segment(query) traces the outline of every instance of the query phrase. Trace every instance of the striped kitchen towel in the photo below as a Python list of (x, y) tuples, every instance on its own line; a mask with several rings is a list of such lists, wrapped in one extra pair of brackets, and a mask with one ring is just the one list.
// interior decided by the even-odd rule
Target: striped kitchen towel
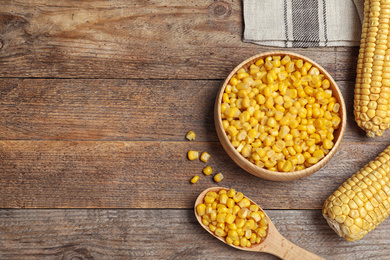
[(361, 33), (361, 22), (363, 18), (363, 12), (364, 0), (244, 0), (243, 3), (245, 27), (243, 41), (267, 46), (284, 47), (295, 47), (299, 48), (327, 46), (359, 46)]

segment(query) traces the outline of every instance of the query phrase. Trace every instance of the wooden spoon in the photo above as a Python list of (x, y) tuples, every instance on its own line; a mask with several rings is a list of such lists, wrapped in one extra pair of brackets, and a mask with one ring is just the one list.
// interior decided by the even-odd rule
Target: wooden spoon
[[(301, 259), (303, 260), (308, 259), (312, 260), (319, 259), (324, 259), (312, 253), (311, 253), (292, 243), (282, 236), (277, 230), (270, 219), (269, 222), (266, 237), (258, 244), (254, 244), (250, 247), (245, 247), (230, 245), (231, 246), (238, 249), (248, 251), (259, 252), (263, 252), (271, 254), (276, 256), (282, 259)], [(201, 226), (205, 229), (211, 234), (226, 244), (225, 238), (216, 235), (210, 231), (208, 227), (202, 223), (202, 218), (197, 214), (196, 210), (196, 206), (202, 203), (205, 196), (209, 191), (213, 191), (218, 192), (223, 189), (228, 190), (230, 189), (219, 187), (213, 187), (205, 190), (200, 194), (196, 200), (194, 209), (196, 217)], [(247, 197), (253, 204), (257, 204)], [(265, 215), (269, 218), (263, 210), (259, 207), (263, 211)]]

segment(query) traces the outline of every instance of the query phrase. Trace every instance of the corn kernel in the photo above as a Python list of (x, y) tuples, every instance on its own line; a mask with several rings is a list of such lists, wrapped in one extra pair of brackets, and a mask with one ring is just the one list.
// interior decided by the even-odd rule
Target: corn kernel
[(190, 182), (193, 184), (194, 184), (199, 180), (199, 176), (197, 175), (195, 175), (191, 180)]
[(256, 204), (251, 204), (249, 208), (250, 211), (255, 212), (259, 211), (259, 206), (255, 205)]
[(325, 155), (323, 151), (324, 150), (317, 149), (319, 150), (314, 151), (314, 153), (312, 155), (318, 159), (320, 159), (324, 157)]
[(333, 144), (334, 145), (332, 141), (328, 139), (325, 139), (323, 142), (323, 147), (326, 149), (331, 150), (329, 149), (333, 148)]
[(226, 204), (228, 208), (233, 208), (235, 204), (235, 201), (233, 199), (229, 198), (228, 198)]
[(191, 160), (195, 160), (199, 158), (199, 152), (191, 150), (190, 150), (187, 155), (188, 155), (188, 159)]
[(307, 159), (307, 162), (310, 164), (316, 164), (318, 162), (318, 158), (314, 157), (311, 157)]
[(215, 225), (209, 224), (209, 227), (210, 231), (215, 232), (216, 228), (216, 226)]
[(193, 131), (189, 131), (186, 135), (186, 138), (189, 140), (194, 140), (196, 135)]
[(204, 199), (205, 203), (210, 204), (211, 204), (215, 201), (215, 197), (214, 197), (210, 195), (206, 195)]
[(203, 152), (200, 157), (200, 160), (204, 162), (207, 162), (209, 160), (210, 156), (210, 154), (206, 152)]
[(206, 175), (211, 175), (212, 171), (212, 168), (210, 166), (206, 166), (203, 170), (203, 173)]
[(236, 190), (234, 189), (230, 189), (230, 191), (229, 189), (227, 193), (228, 197), (232, 198), (233, 197), (236, 195)]
[(226, 206), (228, 198), (228, 197), (226, 193), (224, 194), (220, 194), (219, 198), (220, 204), (225, 204)]
[(232, 137), (236, 136), (238, 133), (238, 132), (237, 128), (231, 125), (232, 126), (227, 127), (226, 132)]
[(257, 232), (260, 237), (265, 237), (267, 233), (266, 229), (264, 228), (259, 228)]
[(250, 203), (249, 199), (245, 198), (244, 198), (240, 201), (239, 201), (238, 205), (242, 208), (247, 208), (249, 207), (251, 203)]
[(197, 209), (197, 213), (199, 216), (203, 216), (205, 213), (206, 205), (204, 204), (198, 204), (196, 208)]
[(243, 197), (243, 193), (239, 192), (237, 193), (235, 193), (234, 197), (233, 195), (233, 200), (237, 203), (241, 201), (242, 200), (244, 196)]
[(234, 205), (232, 209), (233, 209), (232, 213), (235, 214), (237, 214), (239, 212), (240, 208), (238, 205)]
[(224, 177), (222, 173), (219, 173), (214, 176), (214, 181), (218, 183), (221, 182)]
[(226, 232), (222, 229), (221, 228), (217, 228), (214, 232), (217, 236), (221, 236), (222, 237), (226, 236)]

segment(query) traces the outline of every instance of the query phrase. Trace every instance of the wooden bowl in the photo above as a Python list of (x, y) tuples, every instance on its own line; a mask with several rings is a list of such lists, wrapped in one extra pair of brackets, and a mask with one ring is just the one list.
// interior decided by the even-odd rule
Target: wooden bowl
[[(267, 52), (253, 56), (244, 61), (235, 68), (228, 76), (219, 90), (215, 103), (214, 113), (214, 117), (217, 134), (222, 145), (226, 152), (233, 160), (237, 164), (246, 171), (258, 177), (275, 181), (290, 181), (299, 179), (308, 176), (322, 168), (334, 155), (339, 147), (345, 132), (346, 124), (346, 109), (344, 100), (340, 91), (336, 83), (329, 73), (317, 63), (306, 57), (295, 53), (283, 51), (274, 51), (272, 52)], [(330, 83), (330, 88), (333, 92), (333, 96), (337, 99), (340, 105), (340, 114), (341, 122), (339, 128), (334, 133), (334, 146), (326, 156), (317, 163), (303, 170), (291, 172), (274, 172), (258, 166), (252, 163), (240, 154), (233, 146), (229, 140), (222, 125), (221, 108), (222, 97), (226, 87), (231, 79), (241, 67), (247, 69), (259, 59), (274, 55), (283, 56), (288, 55), (293, 59), (298, 58), (309, 62), (319, 69), (320, 71)]]

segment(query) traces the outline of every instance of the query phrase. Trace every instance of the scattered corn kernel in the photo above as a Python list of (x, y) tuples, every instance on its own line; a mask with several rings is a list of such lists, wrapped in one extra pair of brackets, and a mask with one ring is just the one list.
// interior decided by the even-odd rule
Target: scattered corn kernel
[(210, 166), (206, 166), (203, 170), (203, 173), (206, 175), (211, 175), (212, 173), (212, 168)]
[(189, 140), (194, 140), (196, 136), (196, 135), (193, 131), (189, 131), (186, 135), (186, 138)]
[[(281, 56), (270, 56), (260, 60), (248, 69), (241, 68), (233, 78), (237, 81), (236, 88), (226, 89), (224, 94), (229, 94), (222, 101), (221, 108), (223, 120), (223, 127), (234, 148), (243, 156), (256, 165), (268, 169), (288, 172), (305, 169), (323, 159), (334, 146), (334, 131), (341, 126), (341, 107), (338, 101), (333, 95), (329, 80), (312, 64), (301, 59), (292, 59), (289, 55)], [(261, 73), (261, 78), (255, 78), (256, 73)], [(381, 121), (376, 116), (377, 122)]]
[(219, 173), (214, 176), (214, 181), (218, 183), (221, 182), (224, 177), (222, 173)]
[(190, 182), (194, 184), (199, 180), (199, 176), (197, 175), (195, 175), (191, 180)]
[[(196, 207), (196, 212), (201, 218), (201, 222), (212, 232), (218, 236), (224, 237), (227, 244), (232, 244), (236, 246), (246, 247), (250, 247), (254, 244), (262, 243), (267, 234), (269, 221), (266, 215), (258, 206), (253, 203), (240, 192), (237, 193), (234, 189), (226, 190), (223, 189), (224, 193), (207, 192), (203, 202)], [(236, 210), (229, 213), (222, 212), (218, 214), (216, 218), (211, 216), (214, 214), (215, 210), (207, 210), (205, 205), (209, 204), (209, 198), (214, 198), (218, 210), (223, 211), (228, 210), (226, 207), (224, 202), (233, 204), (227, 207)], [(232, 198), (238, 194), (239, 201), (237, 204)]]
[(203, 152), (200, 157), (200, 160), (204, 162), (207, 162), (209, 160), (210, 156), (210, 154), (206, 152)]
[(191, 160), (195, 160), (199, 158), (199, 152), (191, 150), (188, 152), (188, 159)]

